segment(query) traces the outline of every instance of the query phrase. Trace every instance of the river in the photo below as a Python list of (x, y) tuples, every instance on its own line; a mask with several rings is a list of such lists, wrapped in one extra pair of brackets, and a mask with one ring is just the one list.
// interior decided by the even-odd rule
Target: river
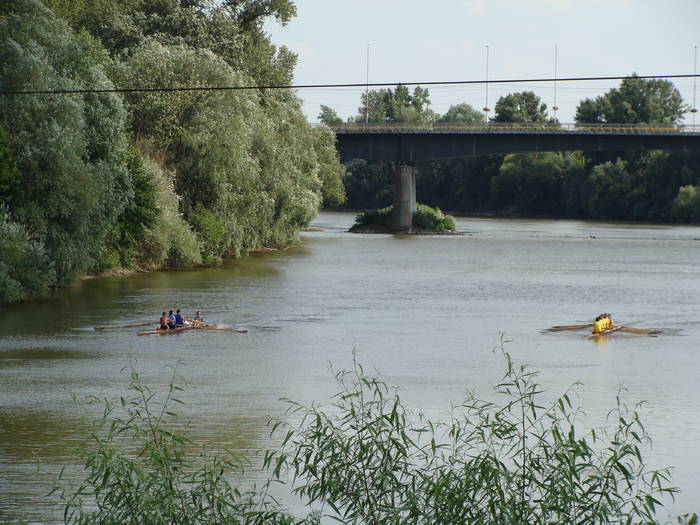
[[(75, 462), (71, 449), (82, 438), (81, 411), (94, 416), (98, 408), (73, 403), (88, 396), (114, 398), (126, 392), (131, 364), (151, 386), (167, 385), (174, 364), (181, 360), (178, 371), (186, 380), (184, 417), (191, 419), (194, 438), (243, 451), (269, 446), (267, 419), (284, 415), (283, 397), (306, 403), (323, 402), (337, 390), (330, 367), (350, 368), (353, 350), (367, 370), (378, 370), (387, 382), (400, 387), (405, 405), (422, 409), (430, 418), (441, 419), (468, 389), (489, 398), (504, 369), (497, 348), (504, 333), (512, 358), (540, 372), (539, 380), (553, 397), (575, 381), (582, 381), (577, 399), (595, 424), (603, 421), (622, 385), (626, 402), (648, 401), (641, 415), (654, 442), (647, 458), (654, 467), (674, 466), (674, 482), (684, 491), (661, 513), (700, 511), (700, 422), (698, 378), (700, 359), (700, 228), (573, 221), (457, 218), (458, 236), (357, 235), (346, 232), (354, 217), (346, 213), (320, 213), (298, 246), (280, 252), (263, 252), (210, 269), (154, 272), (127, 277), (91, 279), (38, 300), (0, 308), (0, 520), (60, 521), (60, 510), (51, 508), (46, 494), (62, 464)], [(97, 332), (92, 327), (156, 319), (162, 310), (174, 308), (190, 313), (199, 308), (215, 324), (248, 329), (248, 334), (192, 331), (176, 335), (136, 337), (138, 328)], [(599, 341), (588, 340), (585, 332), (540, 333), (541, 329), (554, 325), (585, 323), (604, 310), (622, 324), (664, 329), (658, 338), (619, 333)]]

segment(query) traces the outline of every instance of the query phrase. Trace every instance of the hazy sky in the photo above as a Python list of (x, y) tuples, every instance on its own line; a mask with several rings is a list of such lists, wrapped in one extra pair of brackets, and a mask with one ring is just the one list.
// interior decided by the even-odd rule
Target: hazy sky
[[(285, 28), (273, 23), (265, 25), (275, 44), (287, 46), (299, 55), (294, 84), (366, 83), (367, 77), (367, 47), (369, 43), (369, 82), (401, 82), (481, 80), (486, 79), (486, 45), (489, 49), (489, 79), (550, 78), (555, 76), (555, 42), (557, 46), (557, 78), (599, 76), (693, 74), (695, 45), (700, 45), (700, 0), (295, 0), (299, 14)], [(308, 119), (316, 123), (321, 103), (334, 108), (342, 118), (357, 114), (362, 89), (336, 89), (299, 90)], [(558, 116), (561, 122), (572, 122), (578, 102), (604, 93), (619, 82), (556, 83)], [(467, 102), (477, 109), (484, 108), (487, 88), (483, 85), (429, 87), (433, 110), (442, 114), (453, 104)], [(501, 95), (517, 91), (532, 90), (551, 108), (554, 101), (554, 84), (489, 85), (488, 99), (491, 109)], [(673, 81), (686, 101), (692, 105), (694, 91), (692, 78)]]

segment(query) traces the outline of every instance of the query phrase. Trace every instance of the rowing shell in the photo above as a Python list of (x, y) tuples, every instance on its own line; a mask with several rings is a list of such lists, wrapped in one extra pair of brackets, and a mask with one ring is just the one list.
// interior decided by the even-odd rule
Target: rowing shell
[(204, 326), (185, 326), (172, 329), (159, 329), (146, 331), (142, 331), (137, 333), (139, 336), (156, 334), (165, 335), (176, 333), (178, 333), (189, 330), (203, 328), (207, 328)]
[(215, 325), (205, 325), (201, 326), (186, 326), (180, 327), (173, 329), (159, 329), (139, 332), (136, 334), (140, 336), (158, 334), (162, 335), (166, 335), (183, 332), (183, 331), (200, 329), (209, 330), (224, 331), (228, 331), (240, 333), (246, 333), (248, 330), (240, 329), (235, 329), (219, 327)]
[(605, 330), (599, 333), (595, 333), (588, 336), (588, 339), (594, 339), (598, 338), (603, 337), (609, 334), (617, 331), (622, 329), (624, 327), (620, 326), (617, 326), (610, 329)]

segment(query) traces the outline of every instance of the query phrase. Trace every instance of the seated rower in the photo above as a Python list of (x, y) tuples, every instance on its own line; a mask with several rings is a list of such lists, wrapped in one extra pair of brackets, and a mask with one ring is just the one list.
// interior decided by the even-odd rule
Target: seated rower
[(610, 313), (606, 313), (605, 315), (607, 320), (607, 327), (608, 329), (612, 329), (615, 326)]
[(173, 329), (177, 328), (176, 323), (176, 319), (172, 309), (171, 311), (170, 309), (168, 316), (168, 323), (167, 321), (168, 328)]
[(181, 314), (181, 313), (180, 309), (177, 309), (175, 316), (175, 323), (177, 327), (183, 327), (189, 325), (189, 323), (185, 320)]
[(192, 318), (192, 322), (194, 326), (201, 326), (205, 325), (205, 321), (203, 317), (202, 316), (200, 311), (197, 311), (195, 316)]
[(169, 319), (165, 311), (163, 311), (159, 321), (160, 321), (160, 325), (159, 330), (166, 330), (169, 328), (168, 325)]
[(598, 315), (600, 316), (597, 316), (594, 323), (593, 324), (593, 328), (592, 333), (595, 334), (599, 334), (603, 332), (606, 328), (606, 323), (602, 315)]

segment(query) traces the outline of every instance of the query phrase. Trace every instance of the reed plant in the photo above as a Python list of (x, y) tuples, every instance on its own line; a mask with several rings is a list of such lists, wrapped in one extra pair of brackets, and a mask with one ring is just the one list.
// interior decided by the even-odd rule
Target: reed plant
[(243, 470), (244, 461), (228, 451), (211, 454), (204, 445), (193, 443), (177, 426), (177, 415), (172, 406), (183, 403), (177, 396), (182, 389), (182, 380), (174, 373), (166, 393), (160, 397), (144, 383), (132, 367), (129, 394), (116, 402), (104, 401), (105, 409), (80, 452), (85, 471), (85, 479), (79, 484), (60, 479), (56, 489), (64, 510), (64, 523), (79, 525), (192, 525), (207, 524), (286, 525), (299, 522), (281, 510), (267, 492), (267, 485), (241, 490), (229, 481)]
[(629, 408), (619, 398), (609, 415), (609, 427), (582, 431), (581, 413), (571, 402), (571, 389), (550, 403), (543, 402), (543, 390), (537, 382), (537, 374), (524, 366), (515, 366), (505, 351), (506, 372), (496, 389), (499, 402), (483, 401), (472, 395), (454, 409), (447, 423), (436, 423), (404, 406), (397, 391), (376, 377), (368, 376), (356, 361), (352, 370), (338, 372), (336, 376), (340, 388), (330, 409), (288, 402), (291, 414), (301, 422), (297, 425), (278, 423), (275, 430), (286, 427), (283, 452), (267, 461), (281, 473), (280, 463), (288, 466), (295, 493), (326, 517), (341, 523), (364, 524), (558, 524), (657, 523), (656, 513), (665, 497), (673, 497), (678, 490), (672, 486), (668, 469), (649, 469), (642, 453), (650, 441), (640, 418), (640, 404)]
[[(367, 373), (354, 358), (352, 370), (335, 372), (339, 388), (329, 407), (303, 405), (286, 399), (290, 415), (270, 428), (280, 447), (262, 453), (262, 467), (267, 470), (266, 483), (243, 490), (232, 483), (246, 463), (227, 451), (216, 455), (187, 438), (173, 408), (183, 402), (177, 397), (182, 389), (175, 371), (165, 394), (157, 396), (132, 368), (129, 394), (114, 402), (104, 402), (105, 410), (81, 451), (86, 479), (58, 490), (67, 524), (310, 524), (333, 523), (372, 525), (407, 524), (655, 524), (662, 501), (676, 494), (668, 469), (649, 469), (643, 454), (650, 440), (641, 421), (639, 404), (629, 408), (618, 397), (606, 427), (585, 430), (581, 412), (571, 401), (576, 385), (548, 403), (534, 371), (514, 364), (509, 354), (501, 349), (506, 370), (496, 388), (496, 401), (485, 401), (472, 394), (453, 409), (447, 421), (435, 422), (403, 405), (397, 389)], [(268, 494), (272, 483), (285, 483), (311, 511), (304, 518), (295, 517)], [(696, 524), (697, 516), (688, 514), (676, 518), (678, 523)]]

